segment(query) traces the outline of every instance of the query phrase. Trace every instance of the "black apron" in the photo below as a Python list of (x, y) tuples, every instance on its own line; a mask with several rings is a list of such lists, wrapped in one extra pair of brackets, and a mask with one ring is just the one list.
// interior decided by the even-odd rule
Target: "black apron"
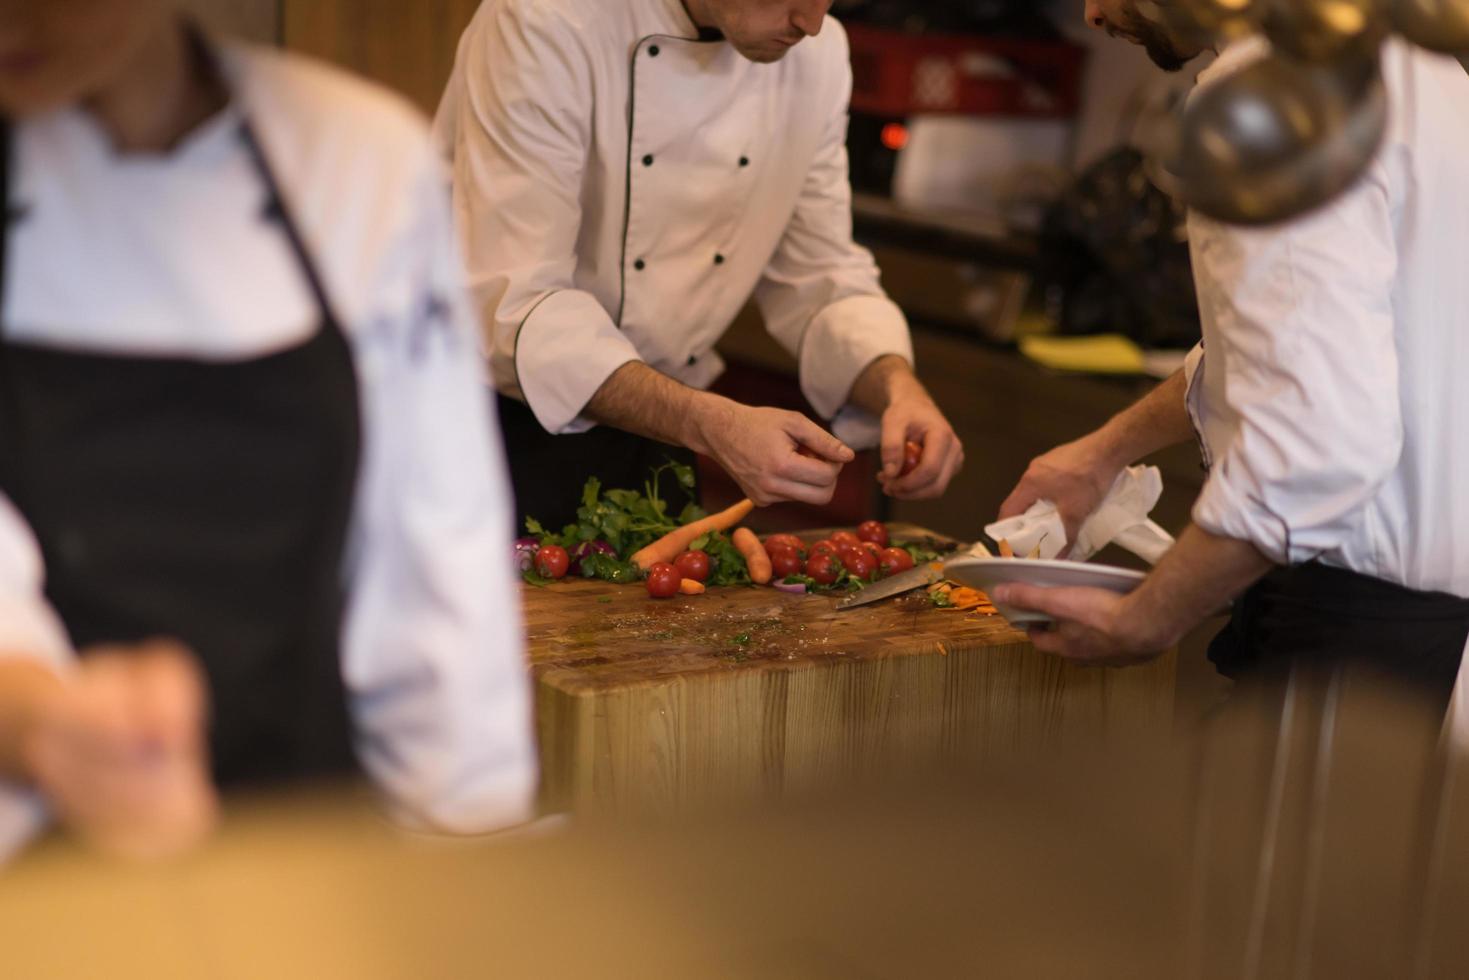
[[(517, 522), (530, 515), (554, 533), (576, 521), (586, 479), (597, 476), (604, 488), (641, 490), (652, 469), (671, 461), (692, 467), (697, 466), (694, 452), (605, 426), (576, 435), (553, 435), (545, 430), (525, 403), (502, 395), (498, 399), (499, 420), (507, 451), (516, 505)], [(668, 514), (676, 517), (687, 504), (697, 500), (697, 492), (686, 493), (669, 474), (661, 476), (659, 494), (668, 504)], [(524, 533), (523, 526), (517, 525), (516, 536)]]
[(1241, 681), (1283, 682), (1293, 666), (1331, 668), (1350, 665), (1420, 693), (1442, 711), (1448, 706), (1469, 635), (1469, 600), (1452, 595), (1417, 591), (1365, 575), (1314, 563), (1274, 570), (1236, 601), (1230, 621), (1210, 645), (1209, 657), (1223, 674)]
[[(338, 647), (343, 607), (343, 551), (356, 484), (360, 442), (358, 390), (351, 350), (267, 160), (247, 122), (239, 132), (266, 193), (265, 221), (273, 222), (296, 259), (320, 313), (320, 326), (307, 343), (255, 359), (216, 362), (188, 358), (105, 355), (13, 340), (0, 322), (0, 487), (26, 519), (40, 543), (46, 571), (46, 594), (82, 655), (97, 644), (129, 644), (155, 637), (177, 638), (197, 655), (206, 673), (211, 701), (209, 738), (215, 775), (221, 785), (275, 782), (349, 771), (355, 767)], [(0, 119), (0, 201), (10, 204), (11, 133)], [(4, 310), (5, 247), (14, 213), (0, 234), (0, 311)], [(208, 231), (200, 231), (196, 248), (208, 251)]]

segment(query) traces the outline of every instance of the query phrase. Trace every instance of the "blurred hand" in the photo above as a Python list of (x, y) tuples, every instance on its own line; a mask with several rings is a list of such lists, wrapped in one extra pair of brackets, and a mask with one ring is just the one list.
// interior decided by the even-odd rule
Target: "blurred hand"
[(1065, 528), (1067, 544), (1060, 557), (1068, 555), (1082, 525), (1100, 506), (1122, 469), (1106, 450), (1099, 436), (1095, 434), (1059, 447), (1033, 460), (1017, 485), (1001, 507), (998, 518), (1003, 520), (1024, 514), (1038, 500), (1048, 500), (1056, 504)]
[(776, 409), (748, 407), (721, 399), (711, 403), (713, 415), (701, 424), (710, 455), (734, 478), (746, 495), (760, 507), (784, 501), (796, 501), (819, 506), (831, 502), (842, 467), (856, 458), (852, 450), (803, 414)]
[(26, 761), (33, 778), (59, 820), (89, 844), (108, 855), (137, 860), (163, 859), (184, 852), (205, 839), (217, 822), (218, 802), (209, 771), (205, 733), (208, 691), (200, 667), (188, 651), (169, 641), (151, 641), (133, 649), (101, 649), (81, 659), (76, 674), (44, 699), (25, 744)]
[[(889, 405), (882, 415), (881, 453), (882, 467), (878, 479), (885, 493), (898, 499), (911, 500), (933, 499), (942, 496), (964, 465), (965, 457), (963, 446), (947, 419), (910, 371), (894, 379)], [(901, 475), (904, 458), (904, 445), (910, 441), (923, 446), (918, 466), (906, 476)]]
[(1152, 617), (1139, 614), (1126, 597), (1106, 590), (1083, 588), (1046, 588), (1017, 584), (997, 586), (990, 596), (995, 602), (1025, 610), (1045, 613), (1057, 621), (1051, 626), (1033, 626), (1027, 631), (1036, 650), (1098, 666), (1125, 666), (1146, 662), (1162, 654), (1178, 641), (1155, 630)]

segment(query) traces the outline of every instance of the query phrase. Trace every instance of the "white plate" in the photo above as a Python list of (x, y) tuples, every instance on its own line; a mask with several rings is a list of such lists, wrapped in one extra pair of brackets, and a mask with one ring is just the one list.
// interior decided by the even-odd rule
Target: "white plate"
[[(1047, 587), (1085, 587), (1106, 589), (1121, 594), (1129, 593), (1146, 578), (1146, 573), (1117, 567), (1058, 560), (1036, 560), (1013, 558), (982, 558), (965, 557), (948, 562), (945, 567), (946, 576), (967, 586), (989, 593), (1000, 584), (1016, 583)], [(996, 608), (1010, 623), (1018, 625), (1050, 622), (1051, 618), (1041, 613), (1019, 610), (996, 603)]]

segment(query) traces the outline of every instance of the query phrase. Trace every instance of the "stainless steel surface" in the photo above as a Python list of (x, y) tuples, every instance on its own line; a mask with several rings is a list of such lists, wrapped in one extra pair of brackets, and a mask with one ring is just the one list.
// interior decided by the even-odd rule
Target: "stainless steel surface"
[(1284, 58), (1264, 58), (1198, 93), (1185, 115), (1178, 160), (1170, 166), (1188, 203), (1209, 216), (1230, 223), (1257, 225), (1289, 220), (1329, 202), (1354, 184), (1369, 166), (1385, 134), (1388, 114), (1386, 89), (1376, 64), (1350, 61), (1312, 65)]

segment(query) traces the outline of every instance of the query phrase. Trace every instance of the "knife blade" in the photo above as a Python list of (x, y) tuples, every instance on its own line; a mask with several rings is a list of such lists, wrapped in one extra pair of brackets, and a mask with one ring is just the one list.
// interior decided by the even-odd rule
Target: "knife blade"
[[(888, 599), (935, 584), (944, 578), (944, 559), (926, 563), (887, 579), (865, 587), (858, 592), (841, 600), (836, 607), (837, 611), (848, 611)], [(949, 559), (967, 556), (988, 556), (990, 551), (981, 544), (976, 544), (966, 548), (961, 548), (951, 555)]]

